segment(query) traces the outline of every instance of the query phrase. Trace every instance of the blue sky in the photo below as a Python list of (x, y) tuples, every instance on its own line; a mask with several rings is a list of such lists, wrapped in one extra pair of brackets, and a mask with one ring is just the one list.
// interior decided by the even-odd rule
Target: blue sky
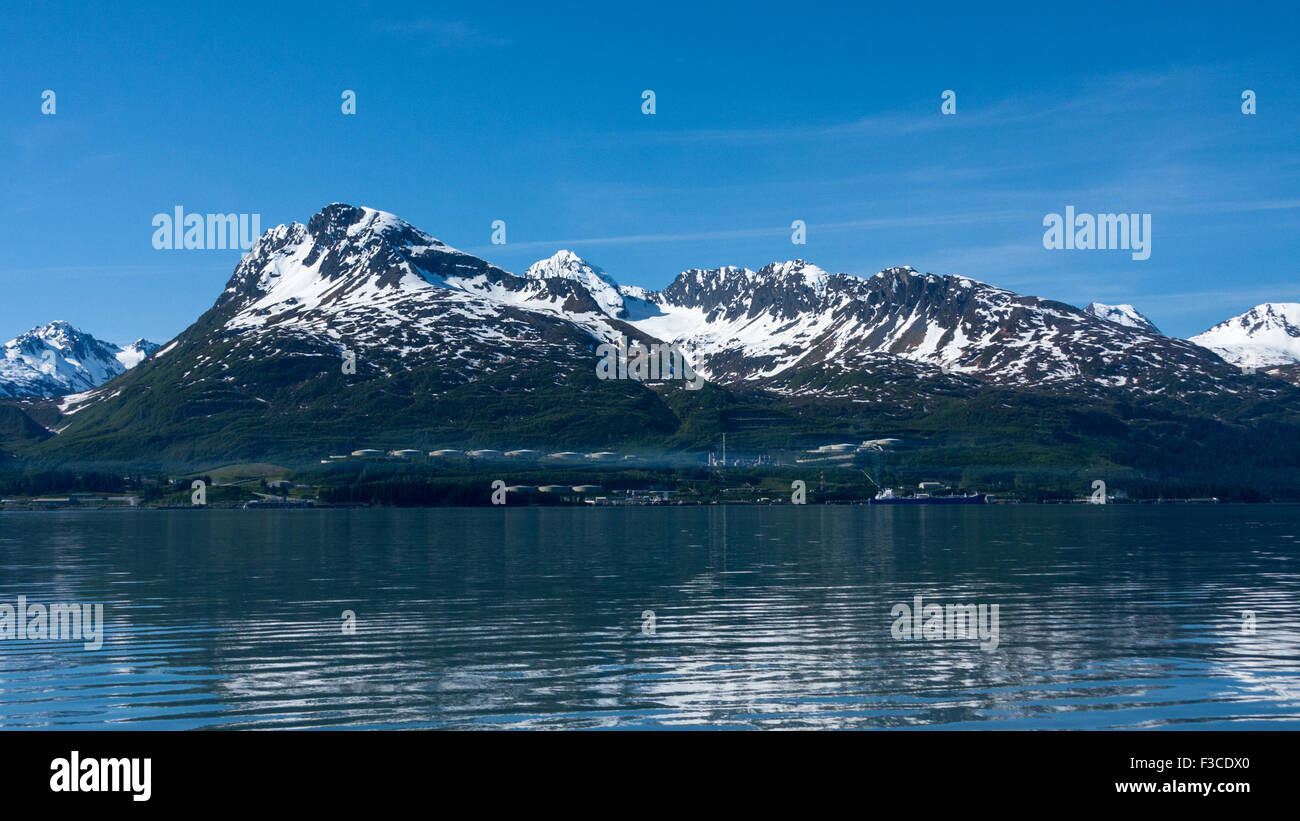
[[(458, 5), (324, 2), (291, 10), (267, 3), (84, 8), (82, 3), (6, 4), (0, 70), (0, 227), (0, 339), (59, 317), (112, 341), (171, 338), (213, 303), (238, 260), (238, 251), (155, 251), (151, 218), (180, 204), (188, 211), (260, 213), (263, 228), (308, 217), (334, 200), (390, 210), (450, 244), (516, 271), (566, 246), (626, 283), (661, 288), (684, 268), (805, 258), (829, 270), (866, 276), (892, 264), (966, 276), (1067, 303), (1132, 302), (1169, 334), (1190, 335), (1262, 301), (1300, 301), (1300, 14), (1293, 3), (1264, 2), (1228, 11), (1169, 4), (896, 4), (847, 9), (848, 4), (667, 4), (626, 8), (506, 2)], [(1043, 217), (1071, 205), (1081, 212), (1151, 213), (1152, 257), (1139, 262), (1123, 251), (1050, 251), (1042, 248)], [(491, 222), (506, 220), (507, 245), (490, 245)], [(340, 113), (342, 90), (357, 91), (357, 115)], [(957, 114), (940, 115), (940, 94), (956, 91)], [(1242, 90), (1256, 91), (1258, 114), (1241, 114)], [(807, 245), (792, 245), (790, 223), (807, 222)], [(44, 89), (57, 93), (57, 114), (40, 114)], [(640, 113), (644, 89), (657, 93), (656, 114)]]

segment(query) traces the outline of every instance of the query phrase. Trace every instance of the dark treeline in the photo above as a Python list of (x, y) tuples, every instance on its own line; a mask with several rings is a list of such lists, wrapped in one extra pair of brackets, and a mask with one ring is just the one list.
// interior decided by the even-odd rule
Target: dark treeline
[[(172, 484), (168, 478), (161, 476), (130, 475), (101, 471), (50, 469), (20, 469), (12, 467), (8, 470), (0, 469), (0, 495), (21, 497), (30, 496), (57, 496), (79, 493), (136, 495), (146, 501), (152, 501), (177, 492), (182, 489), (189, 493), (189, 479), (182, 483), (183, 487)], [(209, 487), (214, 485), (210, 476), (199, 476)]]
[(27, 496), (34, 496), (63, 493), (115, 493), (124, 492), (137, 486), (132, 479), (109, 473), (52, 470), (33, 473), (17, 472), (0, 472), (0, 494)]

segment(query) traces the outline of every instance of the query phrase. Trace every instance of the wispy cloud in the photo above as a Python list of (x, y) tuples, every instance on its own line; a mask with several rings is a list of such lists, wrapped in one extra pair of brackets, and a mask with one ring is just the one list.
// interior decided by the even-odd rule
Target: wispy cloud
[(947, 116), (940, 114), (940, 97), (936, 94), (931, 108), (921, 111), (882, 112), (841, 123), (810, 123), (732, 128), (698, 129), (637, 134), (637, 139), (653, 142), (709, 143), (755, 143), (837, 139), (856, 136), (875, 138), (912, 135), (947, 130), (1004, 129), (1013, 125), (1044, 123), (1054, 126), (1067, 121), (1076, 127), (1085, 120), (1096, 123), (1108, 122), (1125, 113), (1149, 112), (1151, 98), (1193, 82), (1193, 71), (1188, 69), (1178, 73), (1119, 73), (1092, 80), (1070, 95), (1041, 93), (1017, 95), (976, 107), (959, 100), (958, 115)]
[[(712, 231), (619, 235), (613, 236), (510, 242), (509, 250), (554, 250), (559, 248), (673, 242), (714, 241), (783, 236), (789, 236), (793, 227), (789, 224), (780, 226)], [(853, 220), (820, 223), (808, 220), (806, 229), (810, 232), (835, 232), (864, 229), (923, 227), (939, 225), (959, 225), (1001, 222), (1018, 215), (1014, 212), (990, 211), (942, 215), (873, 217)], [(478, 254), (501, 250), (501, 246), (488, 246), (465, 247), (466, 252)]]
[(1003, 101), (990, 108), (956, 117), (938, 115), (937, 97), (934, 116), (915, 113), (891, 112), (869, 115), (849, 122), (739, 128), (695, 129), (679, 131), (649, 132), (637, 135), (636, 139), (651, 142), (708, 143), (757, 143), (833, 139), (855, 136), (908, 135), (947, 129), (987, 126), (996, 123), (1003, 124), (1037, 117), (1034, 112), (1025, 110), (1020, 101)]
[[(561, 248), (630, 244), (699, 241), (719, 241), (773, 236), (791, 231), (787, 225), (779, 228), (773, 227), (714, 231), (644, 234), (514, 242), (509, 243), (510, 250), (555, 250)], [(488, 245), (468, 247), (463, 250), (479, 255), (501, 250), (501, 246)]]

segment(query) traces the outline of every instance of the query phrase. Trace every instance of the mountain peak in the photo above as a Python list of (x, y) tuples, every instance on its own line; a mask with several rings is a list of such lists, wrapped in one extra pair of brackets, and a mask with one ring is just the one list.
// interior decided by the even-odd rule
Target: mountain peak
[(603, 312), (612, 317), (624, 318), (627, 314), (622, 293), (617, 282), (602, 269), (586, 261), (570, 250), (561, 249), (547, 259), (536, 261), (525, 270), (524, 277), (528, 279), (544, 279), (557, 278), (575, 281), (582, 285), (591, 295)]
[(533, 263), (525, 272), (527, 278), (545, 278), (551, 276), (562, 276), (573, 279), (573, 275), (593, 275), (611, 285), (616, 285), (613, 279), (602, 269), (588, 262), (572, 251), (562, 248), (550, 257)]
[(57, 351), (71, 352), (106, 344), (74, 326), (66, 320), (55, 320), (42, 325), (33, 327), (9, 342), (9, 346), (18, 346), (29, 352), (36, 352), (46, 349)]
[(101, 340), (63, 320), (55, 320), (44, 325), (35, 327), (4, 344), (0, 351), (0, 397), (53, 397), (95, 388), (132, 367), (159, 346), (143, 341), (124, 348)]
[(801, 284), (813, 290), (819, 298), (824, 295), (830, 274), (823, 269), (802, 259), (796, 259), (783, 262), (774, 262), (763, 267), (757, 274)]
[(43, 325), (34, 327), (21, 336), (26, 337), (32, 337), (45, 339), (67, 338), (84, 333), (65, 320), (54, 320)]
[(233, 306), (237, 313), (251, 308), (253, 315), (245, 318), (253, 324), (262, 324), (269, 316), (350, 298), (364, 300), (364, 293), (396, 294), (429, 285), (446, 287), (449, 279), (475, 277), (488, 272), (495, 278), (506, 273), (442, 242), (387, 211), (332, 202), (310, 218), (305, 226), (296, 222), (269, 229), (238, 264), (217, 307)]
[(118, 362), (122, 364), (124, 368), (128, 370), (134, 367), (162, 346), (142, 338), (122, 348), (115, 356)]
[(370, 235), (378, 235), (399, 246), (406, 245), (446, 247), (444, 243), (437, 240), (392, 213), (367, 207), (358, 207), (343, 203), (332, 203), (310, 218), (306, 227), (309, 234), (319, 242), (331, 244), (350, 239), (354, 240)]
[(541, 262), (550, 262), (559, 265), (590, 265), (586, 261), (573, 251), (566, 249), (560, 249), (547, 259), (534, 264), (538, 264)]
[(1300, 325), (1300, 303), (1290, 302), (1266, 302), (1257, 306), (1250, 312), (1259, 313), (1276, 321), (1284, 322), (1293, 325)]
[(1083, 312), (1103, 320), (1124, 326), (1156, 333), (1160, 333), (1154, 324), (1131, 304), (1124, 303), (1112, 305), (1105, 304), (1093, 301), (1085, 308)]
[(1284, 302), (1270, 302), (1260, 304), (1241, 314), (1224, 321), (1191, 338), (1192, 342), (1212, 350), (1230, 363), (1261, 366), (1284, 365), (1300, 362), (1300, 303)]

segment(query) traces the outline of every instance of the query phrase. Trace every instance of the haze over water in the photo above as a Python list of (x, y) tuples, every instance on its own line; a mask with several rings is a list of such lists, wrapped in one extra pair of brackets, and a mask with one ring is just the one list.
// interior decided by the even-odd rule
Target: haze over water
[[(409, 509), (0, 513), (0, 602), (104, 603), (108, 626), (102, 650), (88, 651), (78, 642), (0, 640), (0, 727), (156, 729), (222, 727), (674, 728), (1294, 728), (1300, 716), (1300, 507), (1277, 505), (842, 507), (758, 507)], [(920, 594), (928, 604), (999, 604), (999, 646), (985, 653), (976, 639), (899, 641), (891, 637), (891, 608)], [(356, 633), (342, 631), (344, 610), (356, 612)], [(1242, 631), (1246, 610), (1255, 612), (1255, 633)], [(654, 610), (654, 636), (643, 632), (646, 610)]]

